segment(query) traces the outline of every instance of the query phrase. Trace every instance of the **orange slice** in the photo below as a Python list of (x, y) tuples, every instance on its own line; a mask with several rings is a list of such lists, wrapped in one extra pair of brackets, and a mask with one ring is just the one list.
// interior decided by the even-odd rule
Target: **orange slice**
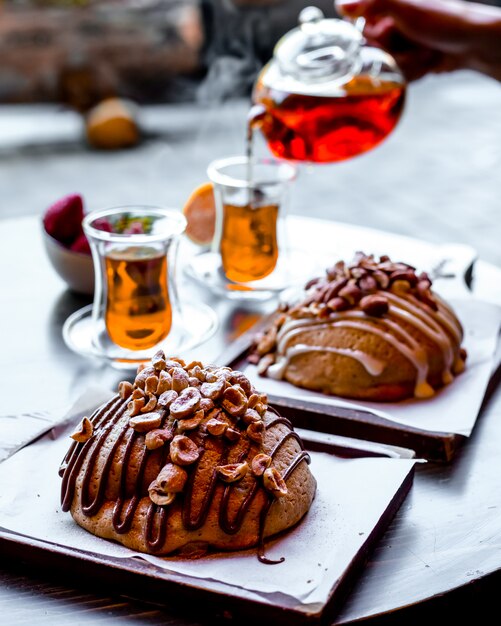
[(199, 186), (192, 192), (183, 209), (183, 213), (187, 221), (186, 235), (195, 243), (202, 245), (209, 245), (214, 237), (216, 212), (213, 185), (210, 181)]

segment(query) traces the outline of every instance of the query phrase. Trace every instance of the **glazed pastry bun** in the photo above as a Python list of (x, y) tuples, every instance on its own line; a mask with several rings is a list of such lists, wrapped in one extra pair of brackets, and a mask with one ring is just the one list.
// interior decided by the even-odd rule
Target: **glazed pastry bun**
[(266, 561), (262, 552), (264, 539), (290, 528), (306, 514), (314, 498), (316, 482), (309, 469), (309, 457), (290, 423), (268, 407), (266, 395), (258, 393), (244, 375), (227, 367), (205, 366), (200, 362), (185, 363), (180, 358), (167, 359), (160, 350), (153, 358), (151, 366), (140, 368), (134, 382), (120, 382), (119, 394), (82, 421), (72, 437), (74, 441), (61, 466), (63, 511), (69, 511), (78, 524), (99, 537), (114, 540), (136, 551), (165, 555), (178, 551), (200, 555), (210, 549), (235, 550), (258, 546), (260, 558)]
[(284, 306), (265, 333), (257, 339), (250, 360), (258, 364), (258, 373), (277, 379), (283, 379), (297, 386), (343, 397), (375, 401), (396, 401), (408, 398), (428, 398), (464, 370), (466, 353), (461, 347), (463, 335), (461, 324), (449, 305), (431, 290), (432, 282), (426, 273), (416, 274), (415, 268), (405, 263), (394, 263), (385, 255), (378, 260), (358, 252), (352, 263), (337, 262), (323, 277), (311, 280), (306, 286), (303, 300), (294, 306)]

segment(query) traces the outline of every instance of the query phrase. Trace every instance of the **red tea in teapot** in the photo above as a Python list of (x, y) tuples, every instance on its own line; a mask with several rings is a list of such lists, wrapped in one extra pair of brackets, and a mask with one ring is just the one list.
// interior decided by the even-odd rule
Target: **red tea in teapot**
[(405, 86), (399, 82), (363, 75), (356, 76), (344, 85), (333, 95), (306, 95), (299, 93), (289, 93), (266, 86), (261, 80), (257, 82), (254, 92), (254, 106), (249, 117), (249, 131), (260, 128), (272, 153), (279, 158), (311, 162), (334, 162), (344, 160), (370, 150), (382, 141), (394, 128), (400, 118), (405, 96)]

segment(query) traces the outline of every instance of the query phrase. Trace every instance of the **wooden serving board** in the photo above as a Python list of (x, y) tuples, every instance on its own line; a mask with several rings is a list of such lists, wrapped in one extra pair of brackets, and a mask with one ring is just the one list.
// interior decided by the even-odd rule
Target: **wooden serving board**
[[(332, 581), (327, 602), (319, 607), (319, 603), (302, 605), (289, 597), (267, 600), (266, 595), (259, 595), (238, 586), (231, 586), (217, 581), (190, 577), (160, 568), (140, 559), (118, 558), (34, 538), (0, 527), (0, 553), (4, 559), (23, 560), (45, 572), (60, 570), (80, 584), (86, 579), (99, 582), (109, 591), (168, 605), (172, 612), (199, 613), (203, 606), (202, 616), (206, 620), (211, 617), (225, 617), (265, 619), (269, 623), (289, 625), (311, 623), (325, 623), (331, 620), (338, 611), (365, 564), (368, 557), (396, 513), (412, 485), (414, 468), (409, 466), (409, 470), (399, 482), (398, 488), (388, 494), (385, 506), (341, 576)], [(352, 442), (343, 438), (311, 433), (311, 439), (306, 431), (302, 435), (307, 449), (329, 453), (341, 459), (355, 459), (375, 457), (388, 457), (388, 462), (395, 458), (409, 459), (413, 456), (411, 451), (360, 442)], [(349, 481), (350, 470), (347, 466), (346, 477)], [(373, 506), (368, 500), (367, 507)]]
[[(270, 404), (293, 422), (295, 426), (323, 432), (405, 447), (413, 449), (418, 457), (437, 462), (450, 462), (466, 438), (466, 436), (452, 432), (441, 432), (422, 429), (385, 418), (368, 409), (346, 408), (338, 406), (336, 402), (318, 402), (310, 398), (305, 399), (294, 397), (288, 393), (288, 384), (284, 382), (282, 394), (268, 393)], [(450, 296), (472, 297), (469, 289), (472, 279), (472, 270), (475, 259), (475, 251), (468, 246), (457, 244), (440, 247), (440, 256), (445, 260), (435, 268), (435, 274), (441, 279), (441, 288)], [(240, 336), (219, 356), (218, 363), (230, 366), (235, 369), (245, 369), (248, 354), (254, 339), (258, 333), (270, 325), (275, 313), (258, 320), (256, 325)], [(423, 401), (423, 411), (427, 404)]]
[[(466, 437), (453, 433), (428, 431), (412, 427), (389, 420), (369, 411), (342, 407), (279, 395), (268, 394), (269, 403), (292, 422), (294, 426), (326, 433), (367, 440), (413, 449), (418, 457), (432, 461), (450, 462)], [(257, 333), (269, 325), (275, 313), (262, 319), (252, 328), (238, 338), (218, 359), (218, 364), (230, 366), (235, 369), (243, 369), (253, 340)]]

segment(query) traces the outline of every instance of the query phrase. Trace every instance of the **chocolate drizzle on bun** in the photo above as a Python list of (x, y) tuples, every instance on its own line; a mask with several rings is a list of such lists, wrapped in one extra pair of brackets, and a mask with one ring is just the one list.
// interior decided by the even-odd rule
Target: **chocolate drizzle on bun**
[(438, 388), (450, 383), (464, 369), (466, 353), (460, 346), (463, 336), (461, 324), (448, 304), (432, 291), (432, 281), (426, 273), (417, 274), (415, 268), (405, 263), (393, 263), (387, 255), (379, 258), (359, 252), (351, 263), (338, 262), (321, 277), (312, 279), (306, 284), (304, 298), (296, 305), (283, 307), (268, 330), (257, 339), (250, 360), (257, 363), (259, 374), (278, 379), (284, 379), (298, 386), (347, 397), (372, 400), (391, 401), (413, 397), (424, 398), (432, 396)]
[(168, 358), (160, 351), (153, 357), (151, 366), (139, 368), (134, 384), (126, 381), (119, 384), (119, 393), (79, 425), (72, 444), (61, 465), (62, 487), (61, 495), (62, 509), (71, 512), (77, 523), (96, 535), (121, 542), (132, 549), (162, 555), (178, 551), (201, 554), (209, 549), (234, 550), (258, 545), (258, 557), (264, 562), (270, 562), (264, 555), (264, 540), (298, 522), (307, 511), (314, 497), (316, 483), (308, 468), (309, 456), (290, 423), (268, 407), (266, 396), (257, 392), (244, 375), (227, 367), (205, 366), (199, 362), (186, 363), (180, 359)]

